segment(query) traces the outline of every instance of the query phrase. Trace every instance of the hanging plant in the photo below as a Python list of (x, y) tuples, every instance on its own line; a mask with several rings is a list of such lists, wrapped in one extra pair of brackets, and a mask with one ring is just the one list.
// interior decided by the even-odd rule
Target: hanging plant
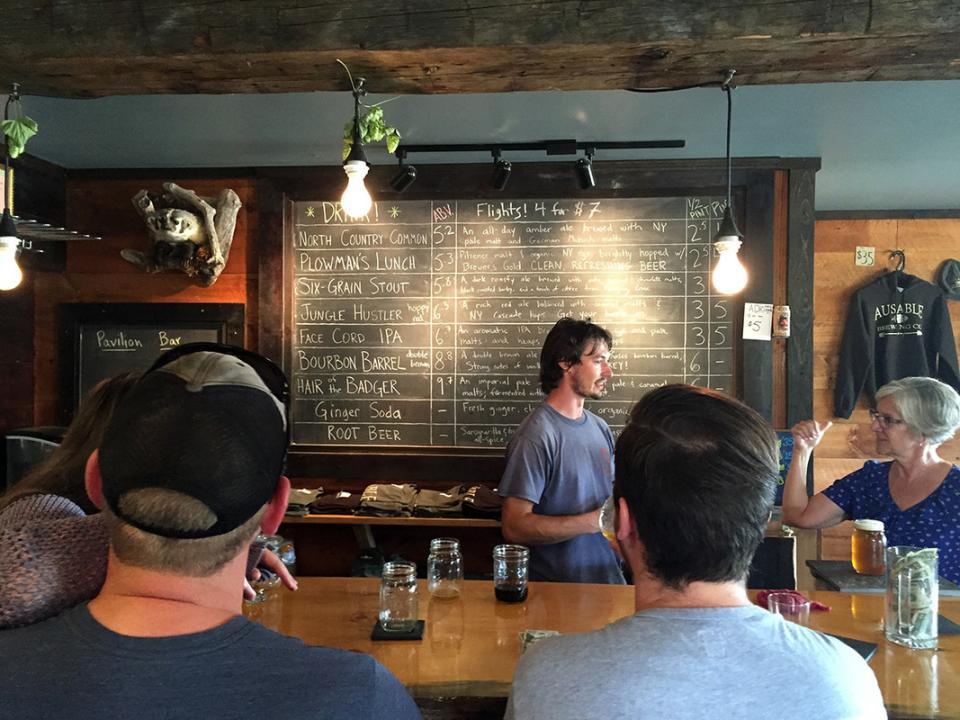
[[(32, 119), (23, 115), (18, 84), (14, 84), (13, 90), (8, 98), (5, 106), (4, 119), (0, 124), (0, 129), (4, 133), (9, 158), (17, 158), (23, 151), (28, 140), (38, 132), (38, 124)], [(9, 117), (12, 113), (14, 117)]]
[[(395, 128), (386, 124), (383, 115), (382, 107), (376, 105), (368, 107), (359, 117), (360, 139), (364, 145), (375, 142), (385, 141), (387, 150), (391, 154), (395, 152), (399, 145), (401, 138), (399, 131)], [(343, 146), (342, 156), (345, 161), (348, 156), (353, 142), (353, 120), (349, 119), (344, 125)]]
[[(371, 143), (384, 141), (389, 153), (394, 153), (399, 146), (401, 135), (397, 129), (386, 124), (383, 112), (382, 105), (391, 100), (387, 100), (370, 106), (359, 104), (363, 109), (359, 114), (358, 120), (360, 140), (363, 145)], [(346, 64), (342, 60), (336, 59), (346, 72), (356, 101), (367, 93), (364, 87), (365, 80), (359, 77), (355, 82)], [(354, 119), (350, 118), (344, 125), (342, 159), (346, 160), (350, 153), (353, 142), (353, 131)]]

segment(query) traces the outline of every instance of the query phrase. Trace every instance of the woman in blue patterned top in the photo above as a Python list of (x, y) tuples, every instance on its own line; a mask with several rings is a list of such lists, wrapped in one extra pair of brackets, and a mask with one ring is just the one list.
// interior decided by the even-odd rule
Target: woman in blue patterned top
[(876, 435), (878, 451), (893, 458), (892, 462), (867, 461), (862, 468), (839, 480), (822, 492), (808, 499), (805, 483), (810, 456), (832, 422), (803, 421), (793, 427), (794, 448), (792, 461), (785, 484), (783, 500), (783, 522), (803, 528), (826, 528), (848, 519), (869, 518), (883, 521), (889, 545), (908, 545), (939, 548), (939, 571), (941, 576), (960, 584), (960, 468), (941, 458), (937, 452), (938, 446), (953, 436), (960, 424), (960, 395), (950, 386), (932, 378), (912, 377), (890, 382), (876, 392), (876, 409), (871, 412), (871, 428)]

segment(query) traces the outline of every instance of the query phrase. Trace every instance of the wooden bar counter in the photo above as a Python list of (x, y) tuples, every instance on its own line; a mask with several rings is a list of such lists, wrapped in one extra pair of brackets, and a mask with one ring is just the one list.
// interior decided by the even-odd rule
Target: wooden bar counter
[[(246, 616), (284, 634), (300, 638), (309, 644), (320, 644), (370, 653), (391, 670), (420, 702), (434, 697), (506, 698), (521, 648), (520, 633), (528, 629), (548, 629), (568, 633), (594, 630), (633, 612), (633, 587), (532, 582), (527, 602), (515, 605), (496, 602), (490, 581), (466, 581), (459, 599), (432, 600), (422, 580), (420, 588), (420, 617), (427, 621), (422, 641), (370, 641), (370, 633), (377, 616), (379, 580), (364, 578), (302, 578), (296, 593), (281, 589), (270, 591), (265, 603), (244, 606)], [(819, 591), (805, 594), (830, 606), (832, 611), (811, 613), (810, 626), (818, 630), (878, 644), (877, 652), (870, 661), (891, 717), (960, 717), (960, 636), (941, 636), (937, 651), (914, 651), (884, 641), (882, 630), (883, 596)], [(960, 623), (960, 599), (941, 599), (941, 614)], [(778, 682), (772, 673), (769, 682)]]

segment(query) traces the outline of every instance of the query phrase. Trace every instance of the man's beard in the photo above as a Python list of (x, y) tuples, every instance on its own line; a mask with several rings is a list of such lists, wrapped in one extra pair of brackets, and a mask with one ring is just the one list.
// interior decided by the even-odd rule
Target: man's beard
[(582, 397), (597, 400), (601, 399), (606, 392), (606, 382), (599, 386), (595, 382), (585, 391), (581, 390), (578, 392)]

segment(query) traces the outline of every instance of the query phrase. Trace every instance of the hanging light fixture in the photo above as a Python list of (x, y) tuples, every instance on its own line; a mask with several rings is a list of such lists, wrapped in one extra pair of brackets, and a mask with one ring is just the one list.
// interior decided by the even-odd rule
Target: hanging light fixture
[(396, 153), (399, 163), (399, 171), (390, 181), (390, 185), (394, 191), (401, 193), (410, 187), (415, 181), (417, 177), (416, 167), (405, 163), (406, 153), (403, 149), (398, 149)]
[(494, 159), (494, 169), (490, 181), (491, 187), (496, 190), (503, 190), (506, 186), (512, 171), (512, 164), (508, 161), (501, 158), (501, 150), (498, 148), (492, 151), (492, 155)]
[(581, 189), (589, 189), (595, 187), (595, 181), (592, 169), (592, 157), (594, 152), (592, 148), (587, 148), (584, 157), (577, 160), (575, 170), (579, 185)]
[[(4, 174), (2, 219), (0, 217), (0, 291), (7, 291), (16, 288), (24, 277), (17, 261), (17, 257), (20, 251), (20, 241), (17, 235), (17, 228), (8, 206), (8, 197), (12, 197), (12, 191), (8, 140), (4, 137), (4, 159), (3, 170)], [(11, 104), (20, 103), (19, 84), (14, 83), (10, 94), (5, 104), (4, 113), (4, 120), (8, 121)]]
[(732, 210), (732, 163), (731, 158), (732, 80), (736, 70), (730, 69), (721, 87), (726, 94), (727, 100), (726, 149), (726, 169), (727, 173), (726, 196), (726, 206), (720, 226), (714, 240), (714, 246), (720, 256), (712, 274), (712, 281), (714, 288), (718, 293), (727, 295), (739, 293), (746, 285), (748, 278), (747, 272), (738, 258), (738, 252), (742, 244), (742, 235), (736, 225)]
[(355, 219), (364, 217), (368, 214), (372, 206), (372, 199), (365, 185), (364, 180), (369, 170), (360, 135), (360, 120), (359, 116), (360, 98), (366, 94), (363, 78), (358, 78), (355, 83), (351, 81), (354, 104), (354, 116), (351, 147), (348, 156), (343, 163), (343, 167), (348, 179), (347, 185), (341, 197), (341, 205), (346, 215)]

